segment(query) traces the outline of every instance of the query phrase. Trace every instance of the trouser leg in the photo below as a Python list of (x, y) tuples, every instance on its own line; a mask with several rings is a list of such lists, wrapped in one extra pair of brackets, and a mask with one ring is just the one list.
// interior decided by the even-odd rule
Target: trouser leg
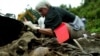
[(84, 29), (76, 30), (73, 29), (72, 26), (69, 26), (71, 25), (66, 23), (67, 26), (69, 31), (70, 35), (71, 38), (76, 39), (83, 36), (83, 33), (86, 31)]

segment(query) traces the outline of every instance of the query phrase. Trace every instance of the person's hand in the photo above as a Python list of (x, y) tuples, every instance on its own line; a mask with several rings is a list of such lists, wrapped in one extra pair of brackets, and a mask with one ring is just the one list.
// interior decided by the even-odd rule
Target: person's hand
[(41, 28), (35, 24), (34, 24), (30, 21), (25, 21), (24, 24), (25, 25), (29, 26), (31, 29), (36, 30)]
[(24, 23), (23, 21), (24, 25), (30, 26), (29, 27), (34, 30), (40, 29), (40, 27), (35, 24), (34, 24), (30, 21), (28, 21), (24, 16)]
[(24, 23), (23, 21), (24, 25), (31, 26), (33, 25), (31, 21), (24, 21)]

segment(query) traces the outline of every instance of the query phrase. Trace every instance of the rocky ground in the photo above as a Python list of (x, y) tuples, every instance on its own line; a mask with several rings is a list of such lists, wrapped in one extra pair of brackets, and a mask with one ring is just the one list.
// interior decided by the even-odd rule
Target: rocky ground
[(93, 36), (96, 37), (98, 38), (84, 38), (74, 39), (72, 44), (67, 43), (59, 44), (57, 42), (55, 37), (51, 38), (47, 37), (46, 38), (42, 37), (41, 38), (37, 38), (32, 32), (28, 31), (29, 32), (22, 32), (24, 33), (20, 36), (22, 37), (18, 39), (7, 45), (1, 47), (0, 50), (0, 56), (99, 56), (100, 52), (100, 44), (99, 35)]

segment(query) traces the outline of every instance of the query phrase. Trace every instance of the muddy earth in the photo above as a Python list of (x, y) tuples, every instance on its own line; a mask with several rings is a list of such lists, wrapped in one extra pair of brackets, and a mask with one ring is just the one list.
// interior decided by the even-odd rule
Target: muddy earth
[[(86, 38), (88, 39), (84, 38), (76, 39), (77, 42), (69, 43), (58, 44), (55, 37), (52, 38), (46, 37), (37, 38), (33, 33), (34, 32), (26, 31), (28, 32), (24, 32), (19, 39), (13, 41), (13, 42), (1, 47), (0, 50), (0, 56), (99, 56), (100, 54), (100, 39), (94, 38), (88, 38), (90, 39)], [(78, 45), (77, 43), (78, 41)]]
[[(8, 18), (3, 18), (4, 19), (0, 20), (0, 25), (3, 27), (0, 28), (1, 33), (0, 34), (1, 34), (0, 37), (1, 37), (0, 42), (0, 56), (100, 56), (100, 34), (98, 34), (91, 36), (91, 35), (86, 38), (85, 37), (81, 37), (78, 39), (70, 39), (69, 41), (62, 44), (58, 44), (57, 39), (56, 41), (56, 37), (53, 37), (35, 36), (39, 34), (36, 34), (30, 29), (26, 26), (25, 26), (21, 23), (18, 22), (20, 21), (14, 21), (16, 20), (9, 19), (10, 21), (9, 23)], [(12, 27), (8, 27), (8, 25), (10, 26), (14, 26)], [(17, 24), (16, 25), (16, 26), (13, 25)], [(3, 17), (0, 18), (1, 19)], [(3, 26), (1, 25), (5, 25)], [(9, 28), (9, 32), (8, 30)], [(3, 35), (2, 33), (3, 31)], [(13, 24), (14, 23), (16, 24)], [(12, 30), (14, 31), (11, 31)]]

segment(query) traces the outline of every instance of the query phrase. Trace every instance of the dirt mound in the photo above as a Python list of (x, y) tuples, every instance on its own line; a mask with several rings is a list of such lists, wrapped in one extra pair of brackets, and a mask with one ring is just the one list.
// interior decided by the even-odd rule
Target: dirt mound
[(99, 45), (100, 40), (96, 38), (89, 38), (85, 39), (85, 38), (76, 39), (76, 40), (79, 44), (78, 46), (76, 42), (75, 41), (76, 45), (73, 45), (73, 43), (71, 44), (68, 43), (58, 44), (58, 42), (57, 42), (55, 37), (52, 38), (46, 37), (37, 38), (32, 32), (28, 31), (27, 32), (23, 32), (23, 33), (20, 38), (16, 40), (11, 43), (0, 48), (0, 56), (6, 56), (4, 55), (13, 56), (20, 56), (18, 55), (23, 56), (92, 56), (99, 55), (100, 51), (100, 43)]
[[(9, 18), (4, 17), (0, 17), (0, 27), (1, 25), (0, 30), (0, 47), (1, 45), (0, 50), (0, 56), (99, 56), (100, 54), (100, 34), (92, 35), (94, 36), (89, 36), (89, 38), (86, 38), (82, 37), (78, 39), (72, 39), (67, 42), (66, 42), (62, 44), (58, 44), (58, 43), (55, 37), (39, 37), (41, 38), (36, 37), (32, 31), (31, 30), (27, 30), (21, 31), (24, 25), (19, 21)], [(24, 28), (27, 29), (27, 28), (28, 27)]]

